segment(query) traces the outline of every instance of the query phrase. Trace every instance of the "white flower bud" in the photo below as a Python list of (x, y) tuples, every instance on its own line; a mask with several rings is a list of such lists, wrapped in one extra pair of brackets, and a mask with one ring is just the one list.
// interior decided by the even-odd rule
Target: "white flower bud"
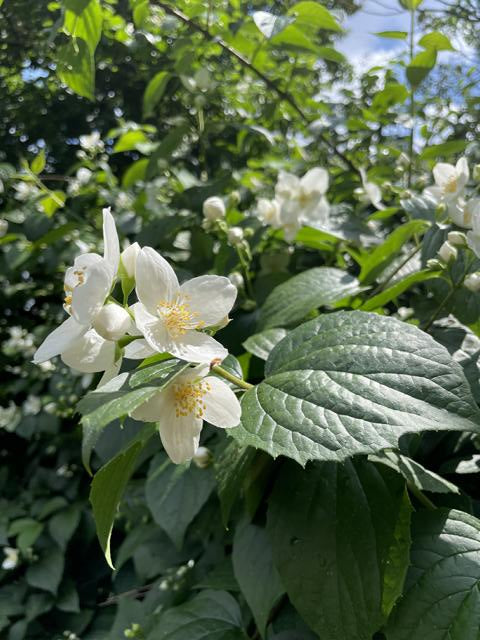
[(131, 318), (128, 312), (122, 307), (116, 304), (108, 304), (103, 306), (95, 318), (93, 323), (93, 327), (97, 332), (101, 336), (105, 339), (115, 341), (123, 337), (130, 328), (132, 324)]
[(232, 272), (228, 277), (231, 283), (238, 289), (243, 288), (244, 284), (244, 279), (242, 275), (238, 272)]
[(450, 244), (454, 246), (463, 247), (467, 246), (466, 245), (466, 236), (464, 233), (456, 231), (452, 231), (448, 233), (447, 239)]
[(210, 450), (205, 447), (201, 446), (197, 448), (197, 449), (193, 457), (193, 462), (199, 469), (204, 469), (209, 467), (213, 461), (213, 456)]
[(434, 271), (443, 269), (444, 265), (437, 259), (433, 258), (428, 260), (426, 264), (427, 268)]
[(124, 249), (121, 255), (121, 261), (126, 273), (127, 273), (128, 277), (133, 278), (135, 277), (135, 267), (138, 254), (140, 250), (140, 245), (136, 242)]
[(239, 244), (243, 241), (244, 237), (244, 233), (242, 228), (238, 227), (232, 227), (228, 230), (227, 235), (228, 241), (231, 245), (235, 245), (234, 246)]
[(84, 185), (88, 183), (90, 180), (92, 176), (92, 171), (85, 167), (82, 167), (77, 170), (76, 176), (77, 180), (80, 185)]
[(8, 229), (8, 221), (4, 220), (5, 219), (0, 219), (0, 238), (4, 236), (7, 233)]
[(226, 211), (224, 203), (222, 199), (218, 197), (214, 196), (206, 199), (203, 204), (203, 214), (206, 219), (212, 221), (219, 220), (225, 217)]
[(438, 256), (447, 264), (452, 261), (456, 259), (458, 254), (457, 249), (447, 241), (443, 243), (438, 252)]
[(10, 570), (15, 569), (18, 564), (19, 560), (19, 553), (18, 549), (10, 547), (4, 547), (3, 550), (5, 557), (2, 563), (1, 568), (5, 570)]
[(468, 289), (473, 292), (480, 292), (480, 272), (475, 272), (470, 274), (465, 278), (464, 282), (464, 286)]

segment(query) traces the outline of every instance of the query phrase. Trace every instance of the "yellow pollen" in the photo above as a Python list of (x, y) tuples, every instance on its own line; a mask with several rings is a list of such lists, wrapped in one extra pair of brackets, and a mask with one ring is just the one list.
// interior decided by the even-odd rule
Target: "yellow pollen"
[(445, 183), (444, 188), (445, 193), (454, 193), (458, 190), (457, 189), (458, 186), (456, 177), (452, 177)]
[(180, 302), (178, 299), (172, 302), (161, 300), (157, 306), (157, 311), (162, 318), (168, 330), (172, 337), (177, 338), (185, 334), (187, 330), (199, 327), (202, 324), (195, 319), (199, 317), (197, 312), (192, 312), (187, 302)]
[(206, 405), (204, 401), (204, 397), (207, 392), (211, 391), (211, 387), (208, 382), (200, 381), (190, 383), (178, 384), (174, 384), (173, 388), (176, 418), (185, 417), (193, 414), (194, 418), (202, 419), (206, 409)]

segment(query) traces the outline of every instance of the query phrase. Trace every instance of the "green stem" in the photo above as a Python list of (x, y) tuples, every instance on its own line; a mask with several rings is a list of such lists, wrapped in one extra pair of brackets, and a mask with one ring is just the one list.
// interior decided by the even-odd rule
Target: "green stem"
[(429, 509), (436, 509), (435, 504), (417, 487), (413, 483), (407, 482), (407, 485), (410, 492), (416, 497), (419, 502)]
[(225, 379), (239, 387), (246, 390), (252, 389), (254, 385), (253, 385), (234, 375), (230, 373), (222, 367), (216, 364), (211, 370)]
[(416, 246), (412, 251), (408, 253), (404, 260), (398, 265), (385, 281), (381, 282), (375, 289), (367, 299), (367, 300), (375, 296), (379, 293), (384, 290), (394, 277), (420, 250), (422, 246)]
[(247, 295), (251, 300), (255, 300), (253, 292), (253, 287), (250, 279), (249, 270), (249, 265), (244, 256), (241, 248), (237, 247), (236, 249), (237, 253), (243, 273), (245, 283), (245, 287)]
[(437, 318), (440, 313), (445, 306), (450, 300), (454, 294), (456, 290), (455, 286), (451, 285), (451, 289), (442, 301), (430, 318), (424, 328), (424, 332), (428, 332), (434, 322)]

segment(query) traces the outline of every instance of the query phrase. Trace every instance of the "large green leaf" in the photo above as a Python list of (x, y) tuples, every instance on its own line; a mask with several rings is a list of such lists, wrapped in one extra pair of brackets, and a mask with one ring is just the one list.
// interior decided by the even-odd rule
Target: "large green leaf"
[(70, 89), (79, 95), (94, 100), (95, 70), (93, 57), (86, 42), (80, 38), (76, 38), (75, 43), (71, 41), (64, 45), (58, 48), (56, 55), (57, 59), (57, 73), (61, 81), (67, 85)]
[(396, 600), (401, 594), (409, 559), (411, 510), (403, 479), (392, 471), (378, 467), (364, 460), (342, 465), (333, 463), (313, 464), (304, 469), (290, 463), (279, 476), (271, 501), (268, 514), (268, 531), (272, 541), (274, 562), (291, 601), (309, 626), (322, 638), (333, 640), (370, 640), (388, 616)]
[(80, 38), (85, 41), (93, 57), (93, 55), (100, 39), (102, 33), (103, 13), (99, 0), (90, 0), (81, 12), (67, 9), (65, 13), (63, 30), (74, 39)]
[(443, 271), (433, 271), (429, 269), (425, 269), (408, 275), (397, 282), (388, 288), (362, 303), (361, 309), (365, 311), (370, 311), (378, 308), (393, 300), (413, 286), (421, 282), (435, 278), (441, 277)]
[(276, 287), (266, 300), (261, 310), (259, 322), (259, 327), (263, 329), (292, 324), (301, 320), (311, 311), (321, 306), (333, 304), (348, 296), (356, 294), (359, 290), (359, 285), (357, 279), (342, 270), (328, 267), (317, 267), (303, 272)]
[(254, 448), (249, 447), (245, 447), (234, 440), (229, 440), (224, 448), (219, 455), (215, 458), (214, 467), (217, 489), (221, 507), (223, 525), (227, 528), (231, 510), (235, 502), (239, 495), (243, 482), (256, 453)]
[(406, 71), (408, 80), (414, 89), (421, 84), (421, 83), (430, 72), (436, 64), (437, 52), (433, 47), (421, 52), (414, 57), (408, 66)]
[(156, 106), (160, 101), (166, 89), (168, 82), (172, 75), (166, 71), (160, 71), (150, 80), (146, 88), (143, 98), (143, 117), (146, 118), (150, 117), (153, 113)]
[(98, 539), (106, 560), (110, 567), (114, 569), (111, 556), (110, 542), (113, 525), (119, 503), (129, 480), (135, 468), (137, 458), (145, 443), (154, 433), (154, 425), (146, 425), (134, 440), (95, 474), (91, 485), (90, 498), (94, 515)]
[(458, 511), (435, 510), (418, 512), (413, 518), (411, 560), (411, 566), (407, 579), (405, 594), (398, 604), (386, 630), (387, 640), (478, 640), (480, 625), (480, 521), (471, 515)]
[(26, 582), (33, 587), (44, 590), (56, 595), (64, 570), (64, 555), (57, 547), (47, 551), (38, 559), (32, 564), (28, 568), (25, 575)]
[(275, 15), (265, 11), (255, 11), (252, 15), (253, 21), (265, 38), (269, 39), (281, 32), (285, 27), (293, 21), (292, 17), (281, 16)]
[(363, 312), (336, 312), (319, 317), (291, 331), (272, 351), (266, 364), (266, 379), (243, 396), (241, 424), (228, 432), (241, 444), (261, 448), (274, 456), (285, 455), (303, 464), (309, 460), (343, 460), (359, 453), (375, 453), (390, 447), (396, 448), (401, 435), (429, 430), (451, 430), (480, 432), (480, 415), (461, 367), (452, 358), (446, 349), (417, 327), (391, 318)]
[(420, 158), (426, 160), (431, 160), (438, 161), (439, 156), (447, 157), (447, 158), (464, 151), (468, 143), (468, 141), (464, 139), (459, 139), (455, 140), (451, 140), (447, 142), (435, 145), (431, 145), (424, 149), (420, 155)]
[(243, 594), (254, 616), (259, 633), (264, 637), (270, 612), (273, 607), (285, 590), (282, 585), (277, 571), (273, 564), (272, 549), (266, 531), (261, 527), (243, 522), (236, 527), (232, 554), (235, 576)]
[(235, 599), (227, 592), (205, 590), (189, 601), (177, 607), (167, 610), (161, 617), (159, 622), (147, 637), (148, 640), (245, 640), (247, 636), (243, 633), (241, 613), (239, 606)]
[(300, 28), (308, 31), (312, 29), (321, 29), (340, 32), (342, 29), (333, 15), (323, 6), (319, 3), (311, 0), (305, 0), (293, 5), (288, 11), (288, 16), (295, 16), (295, 24)]
[(215, 485), (215, 478), (209, 469), (200, 469), (193, 465), (175, 465), (168, 459), (162, 462), (155, 458), (158, 463), (158, 468), (152, 468), (148, 477), (145, 488), (147, 504), (154, 518), (155, 522), (161, 526), (177, 547), (181, 548), (186, 530), (193, 519), (201, 509), (210, 495)]
[(449, 38), (443, 34), (437, 31), (434, 31), (424, 35), (419, 41), (418, 45), (426, 49), (434, 49), (438, 51), (444, 50), (451, 51), (455, 51)]

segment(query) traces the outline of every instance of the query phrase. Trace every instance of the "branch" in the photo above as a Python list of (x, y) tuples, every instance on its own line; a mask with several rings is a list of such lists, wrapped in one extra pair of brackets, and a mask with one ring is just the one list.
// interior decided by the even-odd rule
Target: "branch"
[[(212, 35), (208, 29), (195, 22), (179, 10), (160, 0), (155, 3), (160, 7), (168, 14), (176, 18), (196, 32), (201, 34), (207, 39), (212, 40), (221, 47), (221, 49), (227, 53), (244, 67), (248, 69), (264, 82), (267, 87), (278, 95), (281, 100), (291, 106), (308, 128), (312, 122), (305, 114), (296, 102), (293, 96), (288, 92), (280, 88), (277, 83), (266, 75), (239, 52), (232, 47), (225, 41), (222, 38)], [(320, 138), (327, 146), (347, 167), (353, 171), (357, 171), (356, 167), (347, 156), (337, 149), (335, 145), (326, 137), (320, 133)]]

